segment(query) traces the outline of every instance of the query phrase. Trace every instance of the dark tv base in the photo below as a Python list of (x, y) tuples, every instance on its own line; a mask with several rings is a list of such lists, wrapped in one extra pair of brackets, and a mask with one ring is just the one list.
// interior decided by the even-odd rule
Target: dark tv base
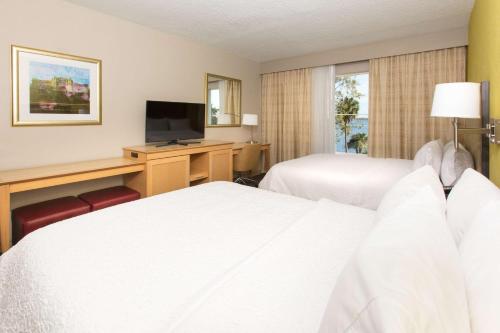
[(181, 145), (186, 146), (190, 144), (199, 143), (201, 143), (201, 141), (190, 141), (192, 140), (187, 141), (183, 141), (175, 139), (176, 140), (171, 140), (164, 143), (158, 144), (157, 143), (156, 147), (161, 147), (173, 145)]

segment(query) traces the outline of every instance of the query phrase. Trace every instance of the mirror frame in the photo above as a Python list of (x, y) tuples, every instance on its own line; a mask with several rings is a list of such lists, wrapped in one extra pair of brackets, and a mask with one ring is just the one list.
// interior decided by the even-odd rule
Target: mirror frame
[[(205, 127), (210, 128), (236, 127), (241, 127), (242, 113), (242, 81), (239, 79), (228, 77), (210, 73), (205, 73), (205, 83), (204, 87), (205, 101)], [(240, 113), (239, 122), (238, 124), (222, 125), (212, 125), (208, 123), (209, 116), (208, 103), (208, 80), (209, 76), (211, 77), (215, 77), (220, 79), (229, 80), (239, 81), (240, 83), (241, 90), (240, 94)]]

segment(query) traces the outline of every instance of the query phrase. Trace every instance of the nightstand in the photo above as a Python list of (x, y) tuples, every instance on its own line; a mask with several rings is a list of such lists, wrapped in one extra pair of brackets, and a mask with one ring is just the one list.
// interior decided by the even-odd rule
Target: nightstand
[(444, 186), (443, 184), (443, 188), (445, 195), (446, 199), (453, 188), (453, 186)]

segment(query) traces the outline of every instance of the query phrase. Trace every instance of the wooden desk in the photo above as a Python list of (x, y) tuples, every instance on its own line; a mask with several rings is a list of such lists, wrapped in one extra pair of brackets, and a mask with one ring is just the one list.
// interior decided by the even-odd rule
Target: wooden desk
[[(261, 146), (261, 150), (264, 156), (264, 171), (266, 172), (269, 170), (270, 166), (270, 144), (268, 143), (262, 143)], [(245, 144), (246, 143), (237, 143), (233, 144), (233, 155), (238, 155)]]
[(145, 162), (149, 160), (172, 157), (198, 154), (218, 150), (231, 149), (234, 143), (229, 141), (211, 140), (201, 140), (201, 142), (195, 143), (190, 143), (186, 145), (179, 145), (159, 146), (152, 144), (143, 145), (123, 148), (125, 158)]
[(149, 196), (176, 190), (213, 181), (232, 181), (232, 154), (233, 142), (210, 140), (203, 140), (198, 143), (191, 143), (185, 146), (181, 145), (161, 146), (147, 145), (123, 148), (124, 158), (144, 162), (146, 167), (145, 172), (138, 175), (128, 175), (124, 177), (126, 186), (140, 192), (142, 196)]
[(64, 164), (46, 166), (34, 168), (4, 171), (0, 171), (0, 246), (2, 254), (11, 247), (11, 225), (10, 194), (13, 193), (37, 189), (89, 180), (133, 173), (140, 173), (144, 171), (145, 167), (144, 163), (122, 158), (115, 158), (111, 159), (107, 159)]

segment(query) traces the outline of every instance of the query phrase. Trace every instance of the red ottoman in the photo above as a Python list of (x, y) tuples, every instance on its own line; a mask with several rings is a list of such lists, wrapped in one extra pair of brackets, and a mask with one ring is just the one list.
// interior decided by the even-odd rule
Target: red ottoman
[(140, 193), (127, 187), (123, 186), (118, 186), (89, 192), (79, 195), (79, 198), (84, 201), (90, 206), (92, 211), (93, 211), (120, 204), (135, 200), (140, 199)]
[(85, 202), (75, 197), (70, 196), (33, 204), (17, 208), (12, 211), (13, 237), (14, 243), (16, 243), (22, 238), (31, 232), (41, 227), (76, 216), (90, 212), (90, 206)]

